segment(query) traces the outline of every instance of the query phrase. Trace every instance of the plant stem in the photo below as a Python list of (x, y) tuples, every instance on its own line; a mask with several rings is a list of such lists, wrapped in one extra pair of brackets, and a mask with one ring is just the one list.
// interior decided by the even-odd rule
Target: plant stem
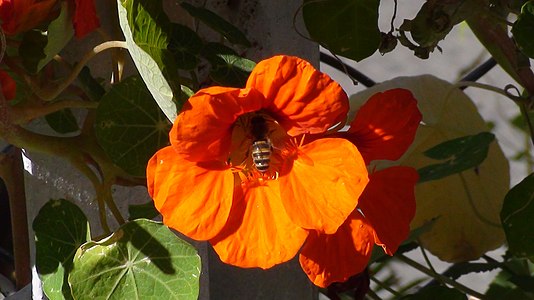
[(370, 279), (374, 282), (379, 286), (381, 287), (390, 293), (396, 297), (394, 298), (399, 298), (403, 295), (402, 294), (394, 290), (375, 277), (374, 276), (370, 276)]
[(117, 48), (127, 48), (126, 42), (122, 41), (108, 41), (94, 47), (92, 50), (85, 54), (83, 58), (79, 61), (66, 79), (62, 81), (59, 85), (55, 87), (45, 88), (41, 88), (36, 85), (28, 75), (24, 76), (29, 85), (34, 93), (40, 98), (46, 101), (50, 101), (54, 99), (70, 85), (77, 77), (80, 72), (90, 59), (99, 53), (105, 50)]
[(31, 274), (29, 244), (29, 233), (27, 219), (26, 200), (25, 196), (23, 168), (20, 148), (12, 147), (7, 154), (2, 154), (0, 161), (0, 174), (5, 184), (8, 194), (9, 203), (11, 218), (15, 268), (16, 284), (17, 290), (22, 288), (31, 282)]
[(484, 295), (460, 283), (442, 275), (435, 272), (427, 268), (415, 261), (402, 254), (397, 254), (393, 255), (398, 259), (410, 266), (431, 277), (435, 278), (440, 281), (453, 287), (465, 293), (476, 297), (480, 299), (484, 299), (485, 297)]
[(464, 87), (474, 87), (487, 90), (490, 91), (500, 94), (510, 99), (516, 103), (518, 104), (521, 103), (528, 101), (528, 100), (529, 99), (516, 96), (514, 96), (510, 94), (506, 91), (500, 88), (490, 85), (476, 82), (468, 81), (460, 81), (453, 85), (453, 87), (459, 88)]

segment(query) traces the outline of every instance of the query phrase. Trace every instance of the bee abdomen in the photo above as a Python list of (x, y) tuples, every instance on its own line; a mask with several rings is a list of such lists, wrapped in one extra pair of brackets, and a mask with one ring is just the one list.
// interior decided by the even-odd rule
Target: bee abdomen
[(254, 165), (256, 169), (260, 172), (265, 172), (269, 169), (270, 163), (270, 159), (272, 151), (272, 147), (271, 143), (267, 140), (258, 140), (253, 142), (252, 146), (252, 150), (251, 152)]

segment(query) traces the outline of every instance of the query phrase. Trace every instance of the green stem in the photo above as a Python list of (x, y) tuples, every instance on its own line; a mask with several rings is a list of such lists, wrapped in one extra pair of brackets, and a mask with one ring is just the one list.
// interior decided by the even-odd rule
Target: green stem
[(54, 87), (46, 88), (41, 88), (36, 85), (28, 75), (25, 75), (25, 78), (33, 92), (40, 98), (46, 101), (50, 101), (54, 99), (70, 85), (77, 77), (80, 72), (90, 59), (99, 53), (103, 51), (108, 49), (121, 48), (127, 48), (126, 42), (122, 41), (107, 41), (93, 48), (92, 50), (85, 54), (83, 58), (76, 65), (67, 78), (61, 82), (58, 86)]
[(431, 277), (436, 279), (457, 289), (465, 293), (476, 297), (480, 299), (485, 299), (485, 295), (482, 294), (460, 283), (442, 275), (435, 272), (427, 268), (415, 261), (402, 254), (397, 253), (397, 254), (393, 255), (398, 259), (417, 270)]
[(15, 106), (10, 109), (10, 111), (12, 118), (12, 123), (17, 124), (25, 124), (34, 119), (68, 108), (79, 108), (94, 109), (98, 107), (98, 102), (93, 102), (74, 100), (65, 100), (63, 101), (49, 103), (45, 105), (41, 106), (32, 105), (24, 106)]
[(403, 295), (402, 294), (394, 290), (375, 277), (373, 276), (372, 276), (369, 278), (379, 286), (384, 289), (390, 293), (396, 297), (394, 298), (399, 298)]
[(474, 87), (494, 92), (504, 96), (510, 99), (516, 103), (518, 104), (520, 103), (524, 103), (529, 101), (529, 99), (512, 95), (505, 90), (494, 86), (477, 82), (465, 81), (461, 81), (456, 83), (452, 86), (455, 88), (466, 87)]

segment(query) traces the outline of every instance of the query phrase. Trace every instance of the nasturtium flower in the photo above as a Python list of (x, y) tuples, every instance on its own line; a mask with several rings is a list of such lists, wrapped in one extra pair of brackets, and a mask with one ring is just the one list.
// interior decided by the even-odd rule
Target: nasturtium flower
[(16, 95), (16, 83), (14, 79), (5, 71), (4, 70), (0, 70), (0, 82), (5, 101), (8, 101), (14, 99)]
[[(171, 145), (158, 151), (150, 160), (147, 167), (147, 185), (156, 207), (161, 213), (165, 224), (196, 240), (209, 240), (222, 261), (236, 266), (268, 268), (291, 259), (298, 253), (310, 233), (334, 234), (357, 207), (359, 198), (368, 182), (368, 174), (364, 160), (355, 145), (347, 139), (334, 135), (330, 130), (346, 120), (349, 105), (347, 96), (339, 85), (303, 59), (287, 56), (276, 56), (259, 62), (253, 70), (244, 88), (211, 87), (200, 90), (185, 103), (169, 134)], [(251, 147), (260, 134), (272, 145), (268, 170), (260, 173), (251, 156)], [(265, 123), (265, 132), (258, 133), (253, 124), (259, 120)]]
[(0, 0), (0, 17), (2, 24), (2, 29), (6, 35), (15, 35), (21, 32), (24, 32), (36, 27), (50, 18), (50, 14), (55, 8), (57, 0)]
[[(414, 187), (418, 179), (418, 175), (414, 168), (400, 166), (396, 166), (373, 172), (369, 176), (370, 180), (358, 202), (358, 206), (334, 235), (315, 231), (310, 233), (299, 257), (300, 264), (311, 281), (318, 286), (325, 287), (334, 282), (342, 282), (354, 275), (363, 271), (367, 265), (374, 245), (380, 245), (388, 255), (392, 255), (409, 233), (409, 225), (415, 214), (415, 202)], [(353, 142), (361, 152), (367, 164), (374, 160), (397, 160), (413, 142), (416, 130), (421, 120), (421, 114), (417, 108), (416, 100), (409, 91), (402, 89), (394, 89), (373, 95), (358, 111), (347, 132), (342, 132), (337, 135)]]
[[(49, 21), (54, 18), (59, 10), (58, 3), (61, 1), (55, 0), (0, 0), (0, 19), (2, 23), (2, 28), (5, 34), (9, 36), (24, 32), (37, 27), (46, 21)], [(94, 0), (71, 0), (71, 3), (75, 5), (74, 14), (72, 20), (76, 37), (81, 38), (92, 31), (99, 27), (99, 20), (96, 11)]]

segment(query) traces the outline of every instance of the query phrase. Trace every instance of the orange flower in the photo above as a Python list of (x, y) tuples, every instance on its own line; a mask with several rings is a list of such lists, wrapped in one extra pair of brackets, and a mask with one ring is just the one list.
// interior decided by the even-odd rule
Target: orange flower
[[(212, 87), (201, 90), (191, 97), (178, 116), (170, 133), (171, 146), (159, 150), (149, 162), (147, 168), (148, 190), (167, 225), (196, 240), (209, 240), (223, 262), (237, 266), (268, 268), (293, 258), (306, 240), (309, 231), (333, 234), (357, 206), (359, 198), (369, 179), (364, 161), (357, 148), (346, 139), (326, 137), (328, 129), (345, 119), (348, 109), (348, 98), (339, 85), (304, 61), (295, 57), (277, 56), (261, 62), (255, 67), (244, 89)], [(251, 151), (260, 156), (254, 163)], [(267, 169), (265, 164), (268, 153), (271, 153)]]
[(2, 90), (2, 92), (6, 101), (9, 101), (15, 98), (16, 94), (16, 83), (14, 79), (5, 71), (4, 70), (0, 70), (0, 83)]
[[(0, 0), (0, 18), (2, 22), (2, 28), (6, 35), (15, 35), (19, 33), (24, 32), (37, 27), (42, 23), (48, 20), (52, 17), (52, 13), (56, 11), (58, 0)], [(76, 37), (81, 38), (90, 32), (99, 27), (99, 21), (96, 12), (94, 0), (74, 0), (75, 10), (74, 9), (73, 23)]]
[(21, 32), (24, 32), (36, 27), (48, 19), (49, 19), (51, 13), (54, 9), (58, 0), (0, 0), (0, 17), (2, 21), (2, 29), (6, 35), (15, 35)]
[(78, 38), (82, 38), (86, 35), (94, 30), (100, 26), (99, 20), (96, 11), (94, 0), (74, 0), (75, 4), (75, 10), (73, 18), (73, 24), (75, 31), (75, 36)]
[[(334, 282), (342, 282), (354, 275), (363, 271), (367, 265), (374, 245), (380, 245), (388, 255), (392, 255), (409, 233), (409, 225), (415, 213), (415, 204), (414, 187), (418, 179), (418, 174), (412, 167), (392, 167), (370, 174), (370, 180), (359, 200), (358, 206), (335, 234), (326, 234), (318, 232), (311, 233), (302, 249), (299, 259), (303, 269), (313, 283), (324, 288)], [(402, 89), (394, 89), (373, 95), (359, 110), (348, 132), (338, 134), (357, 145), (367, 163), (376, 159), (396, 160), (402, 155), (413, 141), (421, 116), (413, 96), (409, 91)]]

